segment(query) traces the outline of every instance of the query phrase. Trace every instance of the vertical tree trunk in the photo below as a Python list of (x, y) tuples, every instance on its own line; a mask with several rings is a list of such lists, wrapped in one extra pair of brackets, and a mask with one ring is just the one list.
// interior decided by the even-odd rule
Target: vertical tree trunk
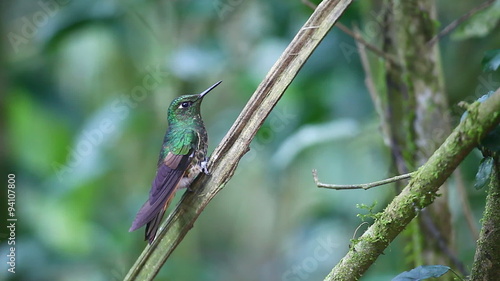
[[(386, 139), (390, 147), (394, 163), (399, 173), (406, 173), (415, 170), (426, 161), (431, 154), (436, 150), (450, 132), (450, 128), (447, 101), (444, 91), (443, 76), (440, 66), (440, 58), (437, 45), (429, 46), (428, 42), (436, 33), (434, 21), (436, 17), (434, 1), (426, 0), (386, 0), (387, 8), (384, 15), (385, 27), (383, 50), (398, 59), (399, 65), (386, 63), (385, 87), (386, 91), (380, 94), (383, 116), (387, 133)], [(406, 233), (411, 236), (409, 244), (410, 252), (408, 257), (414, 267), (423, 264), (436, 264), (453, 265), (449, 259), (450, 249), (452, 242), (452, 229), (446, 188), (441, 187), (442, 195), (428, 208), (422, 211), (420, 216), (411, 224)]]
[(483, 224), (478, 242), (470, 280), (473, 281), (479, 281), (498, 280), (500, 277), (500, 197), (500, 157), (495, 157), (495, 165), (489, 188), (484, 214), (482, 220)]

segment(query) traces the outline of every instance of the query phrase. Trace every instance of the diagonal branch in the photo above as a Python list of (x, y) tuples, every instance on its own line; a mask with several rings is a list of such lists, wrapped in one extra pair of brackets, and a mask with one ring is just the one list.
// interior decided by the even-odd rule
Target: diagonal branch
[(386, 208), (377, 218), (373, 225), (361, 236), (344, 257), (332, 270), (325, 280), (357, 280), (362, 275), (384, 250), (421, 210), (431, 204), (437, 196), (438, 189), (452, 173), (460, 163), (489, 131), (500, 123), (500, 88), (483, 103), (476, 102), (469, 107), (469, 113), (466, 119), (462, 121), (446, 140), (434, 153), (425, 164), (421, 166), (404, 189)]
[(311, 54), (352, 1), (353, 0), (325, 0), (320, 4), (289, 45), (261, 83), (225, 137), (213, 153), (208, 167), (212, 174), (211, 176), (202, 175), (195, 180), (190, 188), (195, 191), (184, 195), (179, 204), (163, 225), (162, 229), (152, 246), (147, 246), (127, 275), (124, 280), (136, 280), (145, 281), (153, 279), (176, 247), (192, 227), (197, 218), (214, 196), (219, 192), (232, 176), (240, 160), (249, 149), (250, 143), (266, 118)]
[(474, 15), (479, 12), (491, 6), (495, 1), (496, 0), (489, 0), (472, 9), (457, 19), (453, 21), (449, 24), (442, 30), (430, 40), (426, 43), (430, 46), (431, 46), (440, 40), (440, 39), (448, 34), (458, 27), (460, 24), (466, 21)]

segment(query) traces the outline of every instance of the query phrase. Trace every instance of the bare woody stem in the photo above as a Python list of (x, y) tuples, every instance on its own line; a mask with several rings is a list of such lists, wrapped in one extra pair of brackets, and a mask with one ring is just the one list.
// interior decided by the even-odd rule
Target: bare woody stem
[(130, 270), (124, 280), (128, 281), (133, 280), (147, 281), (153, 279), (176, 247), (192, 227), (197, 218), (211, 200), (224, 186), (232, 176), (240, 160), (249, 149), (250, 144), (256, 133), (299, 71), (312, 53), (345, 10), (351, 4), (352, 0), (323, 0), (289, 45), (261, 83), (227, 134), (211, 156), (208, 167), (212, 174), (199, 176), (191, 186), (192, 192), (185, 193), (178, 205), (163, 225), (154, 243), (146, 248)]
[(344, 281), (357, 280), (370, 266), (394, 239), (422, 209), (431, 204), (437, 196), (438, 189), (452, 173), (460, 163), (489, 131), (500, 123), (500, 89), (498, 89), (489, 99), (482, 103), (476, 102), (469, 107), (469, 113), (466, 119), (461, 122), (438, 149), (434, 153), (424, 165), (419, 168), (403, 191), (395, 198), (377, 218), (373, 225), (358, 239), (356, 244), (351, 247), (349, 251), (333, 269), (324, 280), (340, 280)]
[(379, 181), (368, 183), (363, 184), (347, 185), (341, 185), (329, 184), (321, 183), (318, 178), (316, 169), (312, 171), (314, 181), (317, 186), (317, 187), (324, 188), (339, 190), (343, 190), (362, 189), (368, 190), (368, 189), (379, 186), (384, 185), (412, 177), (415, 173), (415, 172), (405, 174), (386, 179)]

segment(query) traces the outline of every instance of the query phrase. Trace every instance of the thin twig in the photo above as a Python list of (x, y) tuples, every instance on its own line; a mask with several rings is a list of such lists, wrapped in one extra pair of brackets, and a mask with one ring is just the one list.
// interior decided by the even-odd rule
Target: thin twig
[(302, 3), (314, 10), (317, 8), (317, 5), (308, 0), (302, 0)]
[(384, 52), (372, 44), (366, 41), (359, 33), (351, 31), (348, 27), (339, 22), (336, 25), (338, 28), (361, 44), (362, 44), (368, 49), (380, 57), (384, 59), (392, 64), (396, 66), (399, 66), (399, 64), (395, 58), (391, 55), (387, 53)]
[[(368, 42), (358, 33), (351, 31), (348, 27), (343, 24), (339, 22), (337, 22), (335, 26), (358, 42), (362, 44), (368, 49), (374, 53), (392, 64), (398, 66), (399, 64), (395, 58), (391, 55), (384, 52), (372, 44)], [(304, 4), (314, 10), (317, 6), (315, 4), (308, 0), (301, 0), (303, 4)]]
[(489, 0), (472, 9), (457, 19), (453, 21), (449, 24), (442, 30), (430, 40), (426, 43), (430, 46), (431, 46), (458, 27), (459, 25), (470, 18), (477, 13), (487, 8), (492, 5), (495, 1), (496, 0)]
[(312, 170), (313, 178), (317, 187), (324, 188), (339, 190), (365, 189), (366, 190), (375, 187), (383, 185), (397, 181), (410, 178), (411, 176), (415, 174), (415, 172), (410, 173), (397, 176), (379, 181), (369, 183), (352, 185), (342, 185), (326, 184), (322, 183), (318, 180), (317, 171), (316, 169)]
[[(374, 81), (372, 72), (370, 67), (370, 63), (365, 49), (365, 45), (362, 44), (356, 41), (358, 51), (360, 58), (361, 64), (365, 73), (365, 84), (372, 99), (374, 103), (375, 108), (378, 114), (382, 117), (383, 115), (383, 110), (382, 106), (377, 89), (376, 89)], [(359, 30), (355, 25), (354, 30), (355, 34), (359, 34)]]
[[(390, 128), (386, 117), (384, 113), (384, 106), (381, 100), (381, 96), (378, 91), (375, 85), (373, 73), (371, 69), (370, 64), (366, 50), (364, 45), (356, 41), (356, 44), (358, 51), (360, 59), (365, 75), (365, 79), (364, 81), (374, 105), (376, 111), (379, 116), (380, 120), (380, 124), (383, 134), (385, 144), (390, 144), (390, 139), (389, 141), (388, 136), (392, 135), (390, 133)], [(359, 30), (355, 25), (354, 30), (355, 33), (359, 33)]]

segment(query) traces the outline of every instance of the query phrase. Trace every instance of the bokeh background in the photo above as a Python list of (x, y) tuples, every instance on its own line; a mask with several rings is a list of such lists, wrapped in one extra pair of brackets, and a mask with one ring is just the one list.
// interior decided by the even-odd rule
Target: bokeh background
[[(6, 271), (7, 233), (3, 226), (0, 230), (0, 280), (86, 280), (122, 280), (145, 246), (142, 229), (129, 234), (128, 229), (136, 213), (147, 197), (155, 171), (160, 146), (167, 126), (166, 110), (171, 100), (181, 94), (200, 92), (220, 79), (224, 82), (206, 97), (202, 106), (202, 112), (210, 138), (210, 153), (221, 140), (262, 79), (312, 11), (300, 1), (209, 0), (205, 1), (19, 0), (0, 3), (1, 62), (0, 77), (1, 170), (5, 183), (8, 173), (15, 173), (17, 182), (17, 272), (14, 276)], [(380, 211), (395, 194), (391, 185), (366, 191), (335, 191), (315, 188), (311, 173), (316, 168), (323, 182), (342, 184), (370, 182), (390, 176), (390, 157), (379, 130), (379, 121), (364, 83), (364, 76), (353, 39), (334, 27), (300, 72), (253, 141), (250, 152), (243, 158), (233, 178), (205, 210), (186, 237), (163, 267), (157, 280), (322, 280), (348, 249), (350, 241), (365, 229), (359, 216), (369, 211), (361, 205), (373, 206), (373, 211)], [(442, 63), (454, 126), (463, 110), (455, 105), (462, 100), (470, 101), (500, 86), (500, 78), (481, 72), (481, 62), (484, 52), (499, 47), (500, 34), (496, 31), (498, 4), (488, 19), (489, 29), (481, 33), (482, 26), (468, 25), (441, 40)], [(358, 25), (368, 41), (378, 42), (381, 32), (377, 11), (383, 8), (379, 1), (355, 1), (340, 21), (349, 26)], [(397, 238), (365, 276), (363, 280), (388, 280), (406, 269), (403, 238)], [(451, 179), (451, 202), (459, 257), (470, 269), (476, 243), (466, 228), (454, 185)], [(475, 151), (461, 166), (478, 226), (484, 203), (485, 191), (476, 191), (471, 187), (480, 157)], [(476, 5), (471, 1), (437, 1), (441, 28)], [(6, 206), (6, 183), (1, 187), (2, 206)], [(6, 220), (6, 207), (1, 208), (2, 226)], [(172, 209), (182, 195), (176, 196)]]

